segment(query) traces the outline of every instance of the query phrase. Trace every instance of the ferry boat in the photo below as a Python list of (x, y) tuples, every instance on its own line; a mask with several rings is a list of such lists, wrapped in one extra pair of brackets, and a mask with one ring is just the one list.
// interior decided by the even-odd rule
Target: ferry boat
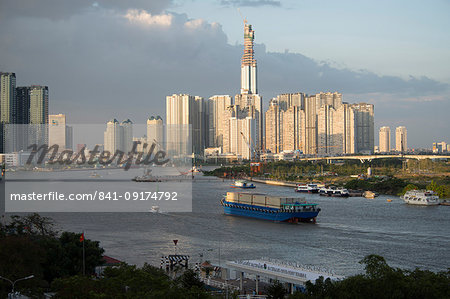
[(433, 191), (429, 190), (410, 190), (405, 193), (402, 197), (402, 198), (405, 202), (405, 203), (413, 205), (422, 205), (426, 206), (435, 205), (439, 205), (439, 198), (437, 194)]
[(312, 183), (310, 184), (301, 184), (297, 185), (296, 192), (307, 193), (317, 193), (319, 192), (319, 188), (318, 188), (317, 184), (312, 184)]
[(234, 188), (249, 189), (253, 189), (257, 187), (252, 183), (248, 183), (247, 181), (243, 180), (236, 180), (231, 187)]
[(305, 222), (314, 222), (321, 209), (314, 203), (307, 203), (303, 198), (288, 198), (269, 196), (262, 194), (239, 192), (227, 192), (227, 196), (220, 201), (224, 209), (224, 213), (227, 215), (242, 216), (273, 221), (280, 222), (288, 222), (292, 223)]

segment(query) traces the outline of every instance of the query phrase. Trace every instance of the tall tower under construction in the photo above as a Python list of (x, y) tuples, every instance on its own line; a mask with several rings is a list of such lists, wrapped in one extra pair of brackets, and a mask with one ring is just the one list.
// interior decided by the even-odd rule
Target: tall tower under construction
[(242, 57), (241, 66), (241, 94), (257, 94), (257, 68), (256, 61), (254, 57), (253, 40), (254, 42), (254, 32), (251, 25), (244, 19), (244, 53)]

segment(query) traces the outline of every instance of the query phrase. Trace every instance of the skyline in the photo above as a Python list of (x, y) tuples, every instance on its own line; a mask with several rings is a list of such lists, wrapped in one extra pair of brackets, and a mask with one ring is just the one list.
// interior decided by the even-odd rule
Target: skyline
[[(6, 41), (0, 48), (7, 58), (0, 63), (1, 70), (15, 72), (18, 78), (17, 86), (36, 84), (46, 85), (50, 88), (51, 114), (65, 113), (72, 122), (103, 122), (113, 117), (145, 121), (149, 115), (165, 115), (165, 97), (173, 93), (186, 93), (199, 95), (205, 98), (218, 94), (237, 94), (239, 84), (239, 72), (235, 70), (239, 66), (243, 45), (230, 45), (228, 35), (220, 25), (165, 11), (172, 11), (170, 6), (153, 10), (157, 13), (127, 10), (126, 6), (103, 10), (101, 3), (96, 8), (67, 17), (62, 15), (60, 19), (49, 19), (41, 16), (33, 18), (23, 16), (2, 18), (0, 22), (10, 21), (13, 26), (6, 33), (4, 25), (0, 31), (0, 38)], [(380, 77), (368, 71), (360, 73), (323, 64), (300, 54), (266, 52), (263, 42), (270, 44), (270, 40), (263, 40), (263, 28), (268, 25), (248, 18), (257, 31), (255, 49), (259, 67), (259, 89), (264, 101), (263, 112), (267, 110), (269, 100), (278, 94), (293, 92), (304, 92), (310, 94), (322, 91), (341, 92), (347, 102), (368, 102), (375, 105), (375, 129), (384, 126), (396, 127), (402, 125), (408, 127), (408, 142), (411, 147), (428, 147), (433, 141), (450, 139), (446, 114), (450, 107), (448, 97), (448, 84), (425, 78), (418, 78), (407, 81), (397, 77), (389, 76)], [(51, 32), (60, 27), (55, 37), (45, 35), (40, 39), (32, 39), (34, 56), (18, 56), (30, 51), (23, 48), (31, 31), (29, 26), (35, 23)], [(238, 13), (233, 9), (238, 21), (240, 39), (242, 39), (242, 21)], [(423, 126), (421, 119), (433, 119), (429, 126)], [(111, 37), (121, 37), (109, 48)], [(22, 31), (20, 40), (10, 32)], [(67, 25), (81, 25), (73, 29), (67, 32)], [(51, 49), (46, 43), (47, 38), (54, 41)], [(85, 29), (94, 24), (96, 29), (90, 32)], [(90, 38), (101, 35), (101, 43)], [(87, 22), (86, 27), (78, 23), (83, 19)], [(242, 11), (246, 16), (249, 9), (245, 7)], [(69, 33), (61, 40), (61, 33)], [(66, 53), (72, 59), (63, 59)], [(85, 41), (89, 42), (82, 45), (76, 42)], [(274, 26), (279, 32), (283, 32), (278, 26)], [(66, 47), (72, 44), (76, 49)], [(105, 30), (111, 24), (111, 30)], [(68, 50), (62, 53), (60, 48)], [(126, 56), (130, 52), (134, 57)], [(331, 47), (324, 45), (321, 49)], [(148, 36), (148, 40), (141, 37)]]

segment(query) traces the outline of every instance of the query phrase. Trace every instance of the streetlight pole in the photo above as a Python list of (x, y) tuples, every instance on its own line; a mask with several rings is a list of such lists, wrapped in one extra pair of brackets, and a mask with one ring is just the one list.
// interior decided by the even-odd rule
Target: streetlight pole
[(29, 279), (34, 278), (34, 275), (31, 275), (29, 276), (15, 280), (16, 281), (13, 281), (7, 278), (0, 276), (0, 280), (1, 279), (5, 280), (11, 283), (12, 289), (11, 293), (14, 294), (15, 284), (19, 281), (25, 280)]

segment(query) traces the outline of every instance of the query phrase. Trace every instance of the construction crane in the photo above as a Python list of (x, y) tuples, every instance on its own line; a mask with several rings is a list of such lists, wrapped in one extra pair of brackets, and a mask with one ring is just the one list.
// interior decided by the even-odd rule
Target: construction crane
[(237, 8), (238, 11), (242, 19), (244, 24), (248, 23), (247, 22), (247, 19), (243, 17), (243, 16), (239, 8)]
[(248, 147), (249, 149), (253, 154), (251, 157), (251, 158), (254, 157), (256, 158), (257, 154), (256, 155), (256, 151), (254, 147), (253, 142), (250, 136), (251, 143), (249, 143), (247, 139), (243, 133), (242, 130), (240, 133), (242, 136), (244, 140), (244, 141)]

